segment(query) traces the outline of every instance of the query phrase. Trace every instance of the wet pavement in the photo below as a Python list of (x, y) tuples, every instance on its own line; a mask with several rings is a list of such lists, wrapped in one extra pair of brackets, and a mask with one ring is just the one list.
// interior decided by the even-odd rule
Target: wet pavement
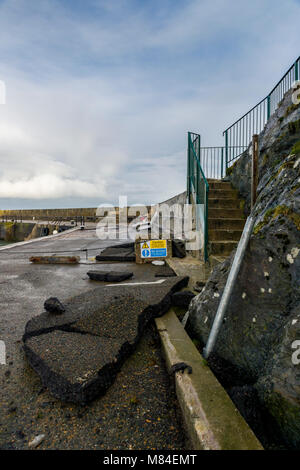
[[(115, 381), (105, 395), (84, 406), (64, 403), (50, 395), (42, 386), (39, 376), (30, 368), (25, 357), (21, 341), (25, 326), (29, 320), (43, 311), (43, 302), (50, 297), (57, 297), (62, 301), (73, 296), (87, 292), (101, 284), (89, 280), (86, 274), (91, 260), (101, 249), (112, 244), (112, 240), (100, 241), (93, 230), (64, 233), (59, 238), (46, 239), (0, 252), (0, 340), (5, 341), (7, 356), (7, 365), (0, 365), (0, 448), (10, 448), (21, 449), (28, 448), (28, 442), (41, 433), (46, 435), (39, 449), (170, 449), (183, 450), (186, 445), (175, 395), (161, 355), (159, 339), (153, 324), (149, 324), (134, 353), (125, 362)], [(69, 254), (80, 255), (83, 264), (73, 266), (35, 265), (28, 263), (29, 255), (39, 250), (53, 254), (67, 250)], [(137, 265), (133, 263), (112, 264), (98, 263), (94, 269), (133, 271), (134, 277), (127, 282), (148, 281), (157, 281), (155, 266)]]

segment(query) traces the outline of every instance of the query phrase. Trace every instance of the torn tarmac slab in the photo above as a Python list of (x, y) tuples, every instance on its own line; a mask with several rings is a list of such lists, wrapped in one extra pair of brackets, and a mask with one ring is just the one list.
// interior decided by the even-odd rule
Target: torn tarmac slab
[(25, 353), (30, 364), (40, 376), (44, 385), (53, 395), (61, 400), (84, 404), (101, 394), (112, 384), (118, 371), (127, 357), (132, 353), (147, 323), (152, 319), (160, 316), (167, 312), (171, 305), (171, 295), (187, 285), (188, 277), (177, 277), (172, 279), (164, 279), (163, 283), (155, 286), (144, 284), (133, 288), (120, 285), (113, 288), (104, 286), (79, 295), (64, 302), (65, 312), (58, 316), (44, 312), (27, 323), (23, 337)]
[(87, 274), (91, 280), (96, 281), (116, 282), (120, 282), (128, 279), (132, 277), (134, 272), (108, 271), (102, 271), (96, 270), (98, 271), (91, 271), (87, 272)]
[(34, 264), (76, 264), (80, 263), (80, 256), (60, 256), (54, 255), (52, 256), (31, 256), (29, 259), (30, 262)]
[(129, 262), (135, 262), (136, 258), (134, 245), (133, 241), (129, 243), (126, 243), (105, 248), (100, 254), (96, 256), (96, 261), (106, 261)]
[(189, 305), (191, 301), (195, 296), (196, 295), (192, 292), (187, 290), (185, 290), (181, 292), (177, 292), (172, 295), (172, 305), (188, 309)]

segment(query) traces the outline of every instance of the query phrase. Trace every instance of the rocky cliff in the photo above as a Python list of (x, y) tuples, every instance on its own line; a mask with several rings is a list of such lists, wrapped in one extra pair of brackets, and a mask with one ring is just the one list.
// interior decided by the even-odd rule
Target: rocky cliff
[[(259, 149), (260, 147), (258, 197), (252, 213), (256, 218), (256, 222), (225, 317), (224, 321), (215, 349), (217, 357), (232, 368), (240, 386), (250, 386), (260, 404), (272, 421), (286, 446), (300, 449), (300, 301), (300, 106), (293, 105), (289, 91), (259, 137)], [(225, 285), (234, 253), (228, 259), (214, 269), (203, 291), (191, 302), (189, 310), (189, 327), (192, 333), (201, 343), (205, 345)], [(250, 213), (251, 146), (229, 171), (227, 177), (244, 198), (246, 215)]]

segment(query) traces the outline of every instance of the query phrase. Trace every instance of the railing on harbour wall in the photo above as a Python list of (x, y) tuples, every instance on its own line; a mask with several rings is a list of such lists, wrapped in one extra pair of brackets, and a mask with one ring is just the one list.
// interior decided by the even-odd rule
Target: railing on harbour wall
[(248, 146), (249, 145), (254, 134), (259, 134), (264, 128), (271, 115), (273, 114), (284, 97), (285, 93), (290, 90), (294, 82), (299, 81), (300, 71), (300, 55), (297, 59), (275, 86), (268, 95), (224, 131), (223, 135), (225, 139), (224, 161), (226, 168), (234, 163)]

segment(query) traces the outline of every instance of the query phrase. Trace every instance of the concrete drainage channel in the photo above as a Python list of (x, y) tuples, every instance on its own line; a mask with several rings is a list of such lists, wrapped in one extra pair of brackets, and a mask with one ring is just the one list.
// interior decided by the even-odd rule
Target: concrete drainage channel
[(192, 374), (186, 369), (182, 371), (174, 372), (176, 391), (186, 429), (194, 450), (263, 450), (262, 446), (236, 408), (224, 389), (217, 380), (198, 351), (186, 332), (172, 309), (162, 317), (154, 319), (161, 338), (167, 369), (171, 372), (173, 365), (183, 363), (192, 367)]

